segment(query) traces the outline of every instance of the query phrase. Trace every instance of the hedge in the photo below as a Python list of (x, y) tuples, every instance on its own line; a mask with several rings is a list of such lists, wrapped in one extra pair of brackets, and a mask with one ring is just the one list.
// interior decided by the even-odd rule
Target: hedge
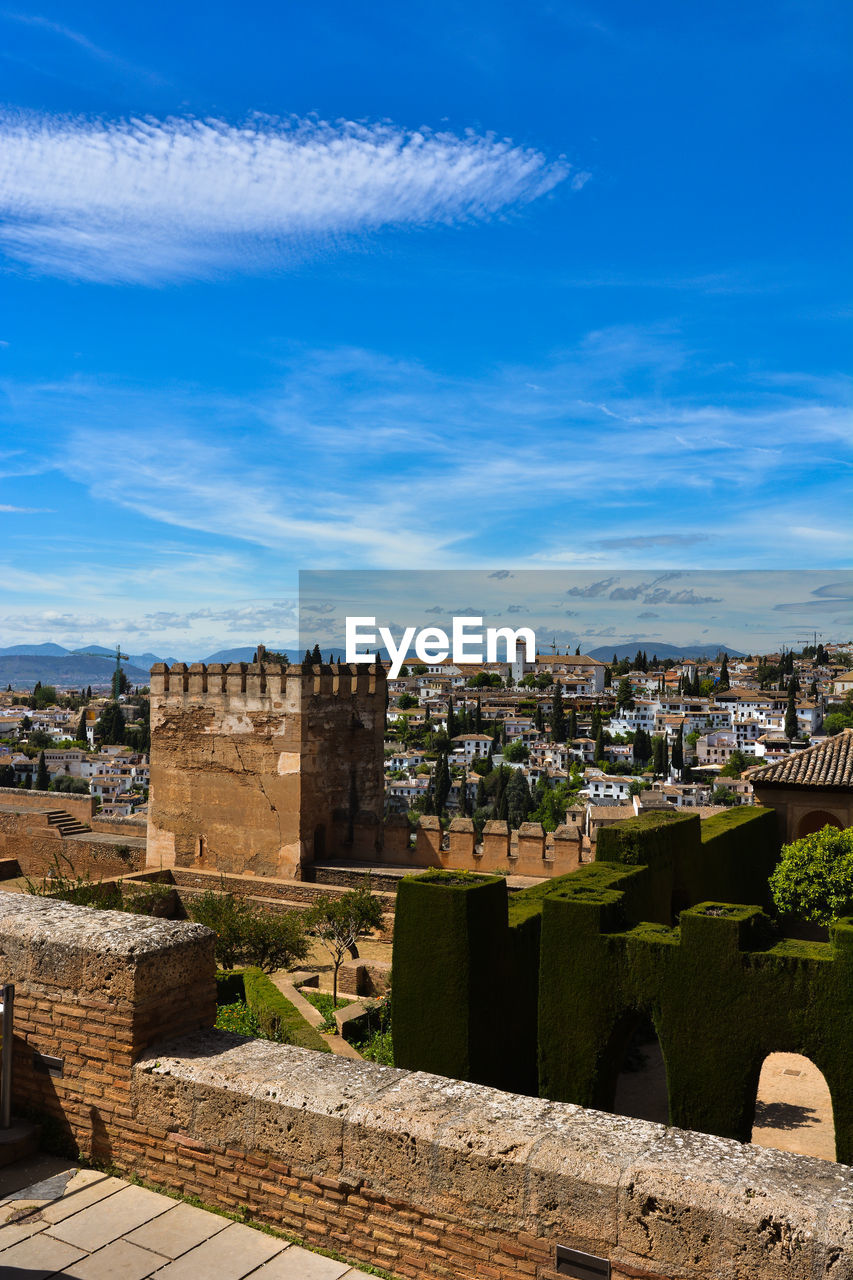
[(502, 878), (466, 879), (440, 872), (401, 881), (395, 924), (393, 1018), (396, 1063), (603, 1109), (612, 1108), (616, 1079), (633, 1033), (643, 1018), (651, 1017), (666, 1062), (671, 1123), (746, 1141), (750, 1138), (760, 1067), (770, 1051), (802, 1053), (822, 1071), (832, 1095), (838, 1159), (853, 1162), (853, 1075), (848, 1066), (853, 1045), (853, 917), (835, 923), (830, 943), (807, 943), (785, 938), (764, 908), (768, 903), (767, 877), (779, 853), (774, 816), (768, 809), (744, 808), (700, 823), (697, 815), (650, 814), (601, 831), (599, 861), (510, 897)]
[(331, 1052), (329, 1044), (314, 1026), (308, 1023), (295, 1007), (259, 968), (248, 968), (241, 971), (217, 973), (217, 1004), (229, 1004), (242, 999), (255, 1013), (265, 1035), (271, 1035), (277, 1028), (283, 1042), (319, 1052)]

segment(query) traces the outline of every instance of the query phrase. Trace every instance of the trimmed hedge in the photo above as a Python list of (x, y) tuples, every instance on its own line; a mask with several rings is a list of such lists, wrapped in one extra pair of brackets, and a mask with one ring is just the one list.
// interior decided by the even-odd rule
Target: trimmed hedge
[(774, 938), (774, 923), (757, 907), (708, 902), (682, 911), (680, 928), (643, 923), (614, 933), (608, 903), (592, 906), (568, 890), (546, 900), (542, 928), (539, 1017), (540, 1093), (544, 1096), (606, 1109), (612, 1108), (617, 1074), (632, 1034), (644, 1013), (652, 1018), (666, 1064), (671, 1124), (749, 1141), (760, 1070), (766, 1055), (775, 1051), (805, 1054), (823, 1072), (833, 1100), (838, 1159), (853, 1162), (853, 1079), (848, 1068), (853, 1037), (853, 918), (836, 923), (831, 945)]
[(270, 1038), (281, 1038), (282, 1042), (321, 1052), (331, 1052), (330, 1046), (316, 1028), (306, 1021), (293, 1004), (279, 991), (268, 977), (259, 968), (248, 968), (242, 971), (217, 973), (217, 1004), (229, 1004), (242, 999), (256, 1015), (264, 1035)]
[(505, 878), (434, 871), (421, 876), (403, 878), (398, 887), (393, 949), (392, 1019), (396, 1065), (483, 1083), (496, 1083), (495, 1072), (500, 1073), (500, 1054), (495, 1055), (499, 994), (506, 985), (508, 948), (495, 947), (495, 940), (507, 934), (507, 898)]
[(774, 814), (752, 806), (727, 812), (700, 824), (698, 815), (650, 814), (601, 830), (597, 862), (510, 897), (502, 877), (470, 879), (439, 871), (401, 881), (395, 923), (393, 1014), (395, 1062), (400, 1065), (605, 1109), (612, 1107), (616, 1080), (634, 1030), (645, 1016), (651, 1017), (666, 1061), (671, 1123), (746, 1141), (751, 1133), (759, 1073), (768, 1052), (804, 1053), (823, 1072), (832, 1095), (838, 1159), (853, 1163), (853, 1076), (848, 1066), (853, 1046), (853, 918), (836, 922), (830, 943), (808, 943), (784, 938), (769, 915), (767, 878), (780, 853)]

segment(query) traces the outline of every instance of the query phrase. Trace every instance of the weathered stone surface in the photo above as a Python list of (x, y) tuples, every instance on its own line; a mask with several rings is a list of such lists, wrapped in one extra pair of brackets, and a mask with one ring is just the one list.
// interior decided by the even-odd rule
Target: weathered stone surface
[(321, 1056), (286, 1046), (238, 1043), (212, 1032), (167, 1045), (136, 1068), (139, 1115), (147, 1115), (146, 1091), (164, 1088), (193, 1099), (185, 1114), (194, 1133), (218, 1144), (236, 1141), (231, 1124), (212, 1120), (216, 1107), (244, 1092), (242, 1146), (319, 1176), (331, 1177), (392, 1202), (426, 1205), (434, 1217), (556, 1240), (611, 1257), (628, 1269), (718, 1280), (805, 1280), (824, 1275), (836, 1279), (850, 1274), (853, 1171), (842, 1166), (539, 1099), (526, 1098), (450, 1079)]
[(343, 666), (312, 668), (268, 663), (233, 664), (224, 672), (198, 664), (192, 670), (151, 668), (151, 795), (148, 832), (148, 865), (189, 867), (272, 876), (300, 876), (301, 868), (327, 853), (341, 835), (336, 813), (344, 813), (343, 838), (375, 855), (384, 798), (383, 746), (384, 734), (385, 674), (381, 667)]
[(0, 916), (0, 952), (6, 972), (15, 974), (15, 980), (39, 983), (55, 987), (96, 992), (105, 999), (142, 999), (185, 984), (188, 978), (187, 965), (198, 961), (200, 945), (209, 956), (210, 977), (213, 973), (213, 933), (201, 925), (160, 921), (154, 918), (69, 904), (22, 894), (4, 894)]

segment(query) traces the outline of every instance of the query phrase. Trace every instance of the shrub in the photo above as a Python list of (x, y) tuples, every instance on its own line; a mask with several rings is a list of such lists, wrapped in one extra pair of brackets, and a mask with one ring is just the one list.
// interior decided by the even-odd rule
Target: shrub
[(254, 965), (269, 973), (287, 967), (306, 956), (308, 945), (301, 917), (297, 912), (276, 913), (267, 912), (227, 892), (209, 890), (188, 904), (188, 913), (191, 919), (208, 927), (217, 935), (215, 949), (217, 963), (224, 969), (232, 969), (239, 965)]
[(783, 846), (780, 862), (770, 877), (770, 886), (775, 904), (781, 915), (795, 915), (804, 920), (825, 925), (842, 916), (853, 914), (853, 828), (840, 829), (827, 825), (820, 831)]

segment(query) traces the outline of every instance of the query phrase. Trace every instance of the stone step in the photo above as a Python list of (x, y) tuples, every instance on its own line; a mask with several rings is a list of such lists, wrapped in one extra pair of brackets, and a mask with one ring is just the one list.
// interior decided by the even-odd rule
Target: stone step
[(0, 1129), (0, 1167), (12, 1164), (20, 1160), (26, 1159), (35, 1154), (38, 1148), (38, 1131), (35, 1125), (27, 1121), (17, 1120), (13, 1117), (11, 1128), (7, 1130)]

